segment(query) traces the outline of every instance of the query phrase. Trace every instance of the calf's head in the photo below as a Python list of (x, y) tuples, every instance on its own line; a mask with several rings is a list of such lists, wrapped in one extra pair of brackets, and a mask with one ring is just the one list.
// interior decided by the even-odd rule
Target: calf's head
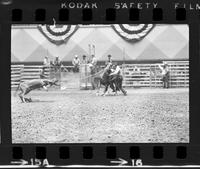
[(53, 86), (51, 85), (60, 86), (57, 84), (58, 80), (54, 78), (54, 79), (44, 81), (46, 85)]

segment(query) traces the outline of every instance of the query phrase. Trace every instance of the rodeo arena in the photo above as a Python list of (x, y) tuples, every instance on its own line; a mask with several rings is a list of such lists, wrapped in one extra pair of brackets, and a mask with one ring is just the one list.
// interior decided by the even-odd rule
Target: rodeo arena
[(12, 130), (12, 139), (13, 143), (189, 143), (189, 29), (187, 25), (145, 24), (86, 25), (29, 25), (13, 25), (11, 33), (11, 100)]

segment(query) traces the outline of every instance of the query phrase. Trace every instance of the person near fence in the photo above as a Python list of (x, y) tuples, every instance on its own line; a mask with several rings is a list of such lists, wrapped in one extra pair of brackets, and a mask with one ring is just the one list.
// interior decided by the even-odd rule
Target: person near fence
[(50, 66), (50, 62), (48, 56), (45, 56), (43, 61), (43, 65), (46, 67), (49, 67)]
[(110, 62), (112, 65), (112, 57), (109, 53), (108, 57), (108, 61), (107, 59), (106, 65), (108, 65)]
[(163, 88), (169, 88), (169, 71), (168, 64), (166, 63), (162, 64), (164, 65), (159, 65), (160, 70), (161, 68), (162, 79), (161, 79), (163, 83)]
[(95, 89), (94, 76), (95, 72), (96, 73), (97, 60), (95, 56), (96, 55), (92, 55), (92, 58), (90, 63), (88, 64), (90, 68), (91, 74), (91, 79), (92, 89), (94, 90)]
[(91, 59), (90, 65), (88, 65), (92, 68), (95, 68), (97, 64), (97, 57), (96, 59), (95, 55), (91, 55), (92, 58)]
[(48, 57), (46, 56), (45, 56), (43, 61), (43, 65), (44, 69), (50, 67), (50, 61)]
[(56, 56), (54, 61), (53, 64), (55, 71), (61, 70), (60, 69), (62, 65), (62, 63), (59, 57), (60, 56)]
[(86, 55), (84, 55), (82, 56), (82, 60), (81, 64), (87, 64), (87, 62)]
[(78, 55), (75, 55), (74, 59), (72, 60), (73, 68), (73, 72), (79, 72), (80, 62), (80, 58), (79, 60)]
[(43, 66), (41, 70), (39, 72), (40, 79), (46, 79), (47, 77), (45, 74), (45, 66)]

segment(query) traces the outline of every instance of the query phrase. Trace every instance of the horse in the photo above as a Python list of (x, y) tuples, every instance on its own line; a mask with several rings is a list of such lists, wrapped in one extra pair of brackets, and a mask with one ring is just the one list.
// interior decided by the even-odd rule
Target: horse
[(123, 76), (119, 74), (115, 75), (111, 75), (110, 77), (111, 69), (112, 64), (110, 63), (109, 63), (104, 70), (100, 71), (94, 78), (94, 82), (97, 84), (98, 92), (97, 90), (97, 95), (99, 95), (99, 92), (102, 84), (103, 85), (105, 86), (104, 93), (101, 95), (105, 95), (106, 91), (107, 92), (109, 85), (110, 87), (113, 91), (113, 93), (114, 91), (116, 96), (118, 90), (119, 91), (123, 91), (121, 92), (125, 95), (127, 95), (127, 92), (123, 89), (122, 84), (123, 80)]
[(111, 64), (109, 64), (106, 66), (107, 67), (97, 73), (93, 76), (93, 80), (94, 84), (96, 84), (97, 89), (97, 93), (95, 94), (99, 95), (99, 90), (100, 92), (101, 85), (105, 86), (104, 93), (101, 95), (105, 95), (106, 91), (107, 92), (109, 85), (110, 87), (113, 91), (114, 92), (116, 93), (116, 88), (114, 84), (114, 80), (113, 82), (111, 81), (110, 80), (110, 76), (109, 76), (111, 72)]
[(109, 83), (115, 84), (115, 90), (116, 92), (119, 91), (123, 91), (121, 92), (125, 95), (127, 95), (127, 91), (124, 90), (122, 86), (123, 78), (123, 76), (119, 74), (118, 74), (114, 76), (110, 76), (109, 81), (111, 82)]

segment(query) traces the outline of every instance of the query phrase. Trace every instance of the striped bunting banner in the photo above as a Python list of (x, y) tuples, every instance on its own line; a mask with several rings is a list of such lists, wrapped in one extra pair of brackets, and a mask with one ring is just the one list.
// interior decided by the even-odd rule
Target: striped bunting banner
[(66, 43), (69, 38), (69, 37), (73, 35), (73, 33), (75, 33), (78, 28), (78, 25), (39, 25), (38, 28), (43, 35), (51, 42), (57, 45), (62, 45), (60, 44)]
[(124, 39), (127, 41), (133, 42), (138, 41), (145, 37), (152, 29), (154, 25), (152, 24), (113, 24), (112, 27), (116, 32), (119, 35)]

